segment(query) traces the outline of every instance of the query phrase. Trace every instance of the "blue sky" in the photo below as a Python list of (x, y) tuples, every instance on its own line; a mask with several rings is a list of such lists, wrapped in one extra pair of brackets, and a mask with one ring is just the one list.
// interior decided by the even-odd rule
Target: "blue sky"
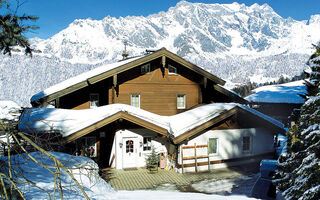
[[(40, 17), (36, 24), (41, 28), (35, 31), (35, 33), (27, 33), (26, 37), (38, 37), (46, 39), (52, 36), (68, 26), (73, 21), (76, 19), (83, 19), (90, 18), (99, 20), (107, 16), (119, 17), (120, 16), (124, 17), (129, 15), (134, 16), (145, 16), (162, 11), (167, 11), (169, 7), (175, 6), (179, 0), (27, 0), (19, 10), (21, 12)], [(297, 20), (307, 20), (312, 14), (320, 14), (319, 0), (258, 0), (254, 1), (250, 0), (238, 0), (237, 3), (243, 3), (249, 6), (255, 3), (262, 4), (267, 3), (280, 15), (285, 18), (290, 17)], [(190, 2), (213, 3), (232, 3), (236, 0), (187, 0)]]

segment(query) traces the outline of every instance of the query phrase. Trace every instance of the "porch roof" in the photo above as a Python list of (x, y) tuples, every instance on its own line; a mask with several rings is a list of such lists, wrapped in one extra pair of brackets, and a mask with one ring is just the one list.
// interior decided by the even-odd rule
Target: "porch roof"
[(253, 114), (259, 119), (267, 121), (274, 127), (281, 129), (284, 127), (282, 123), (255, 110), (243, 105), (234, 103), (214, 103), (198, 107), (193, 109), (173, 116), (162, 116), (146, 111), (142, 109), (123, 104), (112, 104), (92, 109), (80, 110), (75, 110), (48, 108), (34, 108), (26, 110), (23, 114), (19, 125), (19, 129), (28, 133), (57, 131), (60, 132), (67, 142), (72, 141), (119, 119), (124, 119), (151, 130), (165, 136), (171, 136), (174, 143), (179, 143), (180, 139), (187, 135), (193, 135), (223, 120), (241, 110)]

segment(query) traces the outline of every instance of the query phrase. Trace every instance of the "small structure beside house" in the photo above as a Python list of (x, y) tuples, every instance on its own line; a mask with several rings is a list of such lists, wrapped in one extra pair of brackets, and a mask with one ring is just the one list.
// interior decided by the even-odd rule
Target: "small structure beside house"
[(280, 121), (286, 125), (290, 126), (289, 122), (290, 122), (289, 118), (291, 114), (295, 109), (299, 109), (305, 101), (304, 97), (307, 93), (307, 88), (304, 83), (304, 80), (297, 81), (276, 85), (272, 85), (264, 86), (257, 88), (252, 91), (255, 93), (245, 98), (252, 106), (254, 108), (259, 111)]
[(24, 112), (18, 129), (31, 133), (37, 133), (56, 132), (60, 133), (67, 151), (72, 154), (92, 157), (102, 168), (109, 167), (118, 169), (142, 167), (146, 165), (145, 159), (153, 147), (167, 159), (165, 169), (174, 169), (180, 171), (198, 171), (237, 163), (246, 162), (251, 159), (260, 159), (274, 152), (273, 141), (274, 135), (284, 132), (283, 124), (259, 112), (244, 105), (248, 102), (222, 86), (226, 82), (163, 48), (151, 54), (140, 57), (131, 58), (112, 64), (100, 67), (55, 85), (31, 97), (31, 104), (35, 107)]

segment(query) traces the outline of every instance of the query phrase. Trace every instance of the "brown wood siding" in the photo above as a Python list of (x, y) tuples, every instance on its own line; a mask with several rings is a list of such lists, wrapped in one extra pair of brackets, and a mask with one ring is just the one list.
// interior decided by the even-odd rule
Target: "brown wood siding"
[[(150, 73), (141, 75), (140, 67), (128, 71), (119, 75), (118, 76), (119, 85), (118, 92), (118, 96), (114, 94), (114, 103), (130, 104), (131, 98), (130, 100), (131, 94), (140, 94), (140, 108), (161, 115), (173, 115), (195, 106), (199, 104), (201, 96), (201, 90), (200, 85), (179, 74), (179, 69), (177, 74), (168, 75), (168, 69), (165, 67), (164, 74), (160, 67), (155, 66), (156, 64), (152, 62)], [(186, 109), (177, 109), (177, 94), (184, 94), (186, 98)], [(112, 87), (109, 90), (109, 99), (112, 99)], [(133, 77), (133, 78), (126, 81), (129, 77)], [(133, 74), (138, 75), (134, 77)]]
[[(99, 93), (99, 105), (101, 106), (116, 103), (121, 103), (130, 105), (130, 100), (131, 94), (140, 94), (140, 108), (161, 115), (173, 115), (206, 103), (216, 102), (222, 99), (225, 99), (224, 95), (216, 92), (214, 92), (213, 83), (211, 80), (206, 79), (199, 74), (167, 58), (165, 68), (162, 66), (161, 58), (150, 61), (150, 72), (146, 74), (141, 74), (141, 66), (139, 66), (132, 68), (93, 84), (89, 84), (88, 86), (61, 97), (59, 100), (59, 107), (67, 109), (88, 109), (90, 105), (89, 99), (90, 93)], [(186, 101), (186, 109), (177, 109), (177, 94), (184, 94)], [(168, 64), (178, 69), (176, 74), (168, 74)], [(115, 87), (112, 86), (115, 82)]]

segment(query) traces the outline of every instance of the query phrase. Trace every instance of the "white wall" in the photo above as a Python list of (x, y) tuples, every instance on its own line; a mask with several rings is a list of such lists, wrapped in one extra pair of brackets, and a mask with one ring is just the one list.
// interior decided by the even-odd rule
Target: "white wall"
[[(244, 157), (257, 155), (272, 152), (274, 151), (273, 142), (273, 135), (265, 129), (259, 128), (251, 128), (249, 129), (239, 129), (217, 130), (211, 130), (203, 132), (203, 133), (187, 142), (182, 146), (191, 146), (195, 144), (200, 145), (208, 144), (209, 138), (218, 138), (217, 154), (210, 154), (210, 161)], [(251, 147), (250, 151), (244, 152), (242, 149), (242, 136), (251, 136)], [(185, 157), (190, 156), (194, 156), (194, 149), (187, 149), (183, 151)], [(207, 147), (202, 149), (197, 149), (197, 155), (207, 155)], [(222, 167), (226, 167), (226, 164), (215, 164), (210, 166), (211, 169), (216, 168)], [(198, 169), (200, 171), (204, 170), (208, 170), (208, 165), (204, 166), (199, 166)], [(196, 167), (188, 167), (190, 168), (185, 168), (184, 172), (190, 171), (194, 171)], [(207, 157), (202, 159), (198, 159), (198, 162), (206, 162), (208, 161)], [(194, 163), (194, 160), (185, 160), (183, 164), (190, 163)], [(179, 164), (181, 164), (181, 151), (178, 155)], [(179, 147), (179, 151), (181, 150)]]
[[(110, 158), (112, 158), (112, 155), (116, 155), (115, 160), (112, 166), (110, 167), (114, 167), (117, 169), (123, 169), (124, 164), (123, 161), (124, 160), (123, 156), (123, 151), (125, 147), (125, 144), (123, 143), (123, 139), (126, 138), (133, 138), (135, 142), (134, 149), (135, 147), (136, 157), (136, 167), (142, 167), (146, 166), (146, 164), (145, 160), (147, 155), (151, 153), (151, 149), (150, 151), (144, 151), (143, 148), (143, 136), (151, 136), (152, 138), (151, 142), (153, 146), (154, 146), (157, 153), (166, 153), (169, 151), (166, 149), (174, 149), (166, 142), (166, 138), (161, 138), (160, 136), (153, 132), (149, 130), (145, 129), (123, 129), (125, 130), (120, 130), (116, 132), (114, 139), (114, 142)], [(124, 144), (123, 145), (122, 148), (120, 148), (120, 143)], [(112, 160), (110, 159), (109, 163)]]

